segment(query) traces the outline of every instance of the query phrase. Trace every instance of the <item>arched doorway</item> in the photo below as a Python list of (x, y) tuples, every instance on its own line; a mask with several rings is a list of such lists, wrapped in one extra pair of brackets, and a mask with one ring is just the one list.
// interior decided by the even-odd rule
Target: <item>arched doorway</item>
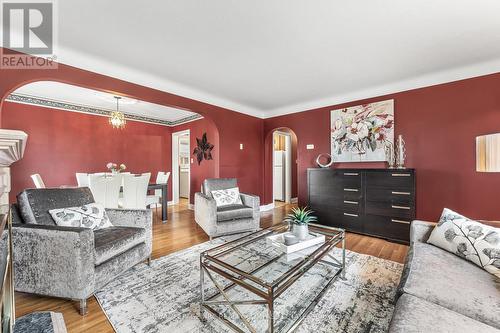
[[(124, 163), (132, 173), (151, 172), (151, 179), (154, 183), (158, 171), (171, 172), (171, 133), (180, 128), (196, 128), (193, 132), (193, 140), (208, 131), (211, 135), (210, 140), (218, 147), (218, 130), (212, 120), (189, 110), (165, 106), (119, 93), (86, 88), (69, 84), (52, 81), (37, 81), (19, 87), (3, 99), (1, 116), (3, 127), (24, 130), (29, 136), (24, 159), (14, 166), (12, 183), (11, 202), (22, 189), (33, 186), (29, 176), (35, 173), (41, 174), (48, 186), (53, 187), (76, 185), (75, 172), (86, 172), (91, 173), (105, 171), (107, 162)], [(218, 176), (218, 151), (214, 151), (212, 161), (207, 161), (201, 168), (194, 164), (190, 182), (190, 192), (194, 193), (205, 178)], [(108, 122), (109, 112), (116, 108), (114, 96), (120, 96), (120, 111), (126, 114), (127, 122), (124, 129), (113, 129)], [(169, 183), (169, 200), (171, 200), (172, 179)]]
[(265, 144), (265, 166), (266, 182), (269, 186), (266, 186), (266, 196), (267, 202), (271, 201), (276, 208), (282, 205), (297, 202), (298, 188), (298, 178), (297, 162), (298, 158), (297, 137), (294, 131), (286, 127), (281, 127), (271, 130), (266, 137)]

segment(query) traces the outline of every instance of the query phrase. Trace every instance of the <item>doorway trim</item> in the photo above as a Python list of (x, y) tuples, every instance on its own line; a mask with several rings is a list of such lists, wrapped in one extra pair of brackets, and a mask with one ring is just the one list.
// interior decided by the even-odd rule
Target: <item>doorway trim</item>
[[(172, 132), (172, 198), (173, 204), (179, 204), (179, 137), (186, 135), (190, 135), (190, 129), (176, 132)], [(191, 172), (190, 175), (191, 177)]]
[(274, 135), (277, 134), (285, 136), (285, 156), (286, 160), (285, 169), (285, 203), (292, 203), (292, 138), (291, 134), (287, 132), (283, 132), (279, 130), (272, 131), (272, 174), (273, 194), (272, 192), (273, 203), (274, 205), (274, 191), (275, 193), (274, 184), (274, 139)]

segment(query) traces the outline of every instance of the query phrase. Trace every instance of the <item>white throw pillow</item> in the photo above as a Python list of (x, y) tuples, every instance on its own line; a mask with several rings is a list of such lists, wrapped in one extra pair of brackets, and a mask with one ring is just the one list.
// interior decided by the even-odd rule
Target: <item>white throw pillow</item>
[(232, 188), (221, 190), (217, 190), (211, 191), (212, 196), (215, 200), (216, 202), (216, 206), (219, 207), (237, 204), (242, 204), (238, 187), (234, 187), (236, 188)]
[(73, 207), (48, 210), (53, 219), (58, 226), (84, 227), (96, 230), (113, 226), (110, 221), (102, 204), (97, 203), (93, 203), (78, 207)]
[(445, 208), (439, 222), (433, 230), (427, 242), (444, 249), (472, 262), (500, 278), (500, 228), (495, 228), (467, 218), (449, 209)]

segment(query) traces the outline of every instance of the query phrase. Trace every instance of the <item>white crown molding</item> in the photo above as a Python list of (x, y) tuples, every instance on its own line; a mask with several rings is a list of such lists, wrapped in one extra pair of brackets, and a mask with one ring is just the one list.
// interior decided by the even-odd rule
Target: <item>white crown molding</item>
[(245, 105), (174, 82), (148, 73), (125, 67), (109, 61), (86, 54), (80, 53), (67, 48), (58, 47), (58, 62), (62, 63), (137, 84), (218, 106), (237, 112), (264, 119), (311, 110), (331, 105), (335, 105), (390, 94), (476, 77), (500, 72), (500, 59), (496, 59), (479, 63), (453, 68), (403, 80), (343, 94), (333, 95), (329, 97), (291, 105), (269, 110), (262, 110)]
[[(78, 68), (105, 75), (144, 86), (188, 98), (225, 108), (235, 112), (241, 113), (260, 118), (264, 118), (263, 111), (217, 96), (166, 79), (128, 67), (123, 66), (113, 62), (87, 54), (80, 53), (69, 48), (57, 47), (57, 62)], [(145, 59), (147, 59), (147, 51), (144, 52)], [(189, 110), (193, 112), (197, 112), (197, 110)]]
[(312, 111), (316, 109), (332, 105), (336, 105), (374, 97), (397, 93), (452, 82), (500, 72), (500, 58), (495, 60), (454, 68), (404, 80), (382, 85), (372, 87), (367, 89), (345, 94), (331, 96), (327, 98), (296, 104), (267, 111), (265, 113), (264, 119), (306, 111)]

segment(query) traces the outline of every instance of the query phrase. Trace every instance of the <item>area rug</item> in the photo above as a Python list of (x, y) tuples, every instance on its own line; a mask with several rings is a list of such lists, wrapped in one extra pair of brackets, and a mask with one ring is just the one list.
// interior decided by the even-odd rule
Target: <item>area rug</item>
[(13, 331), (15, 333), (29, 333), (33, 332), (42, 333), (67, 333), (66, 327), (62, 313), (50, 312), (34, 312), (15, 319), (16, 320)]
[[(141, 264), (126, 272), (95, 294), (98, 301), (115, 330), (119, 333), (139, 332), (231, 332), (221, 321), (205, 311), (206, 323), (200, 322), (198, 305), (200, 294), (199, 265), (199, 253), (222, 243), (223, 239), (200, 244), (179, 252), (154, 260), (151, 265)], [(296, 332), (386, 332), (394, 309), (393, 301), (402, 270), (401, 264), (354, 252), (346, 251), (346, 272), (345, 279), (337, 278), (315, 307), (308, 315), (298, 328)], [(275, 307), (277, 332), (294, 321), (322, 287), (329, 270), (328, 265), (319, 265), (303, 276), (276, 301)], [(265, 306), (254, 306), (242, 305), (238, 307), (256, 328), (258, 332), (265, 332), (267, 325), (266, 319), (267, 312)], [(251, 297), (244, 289), (234, 288), (230, 291), (232, 297), (237, 296), (239, 300)], [(239, 321), (232, 310), (219, 307), (226, 317)]]

